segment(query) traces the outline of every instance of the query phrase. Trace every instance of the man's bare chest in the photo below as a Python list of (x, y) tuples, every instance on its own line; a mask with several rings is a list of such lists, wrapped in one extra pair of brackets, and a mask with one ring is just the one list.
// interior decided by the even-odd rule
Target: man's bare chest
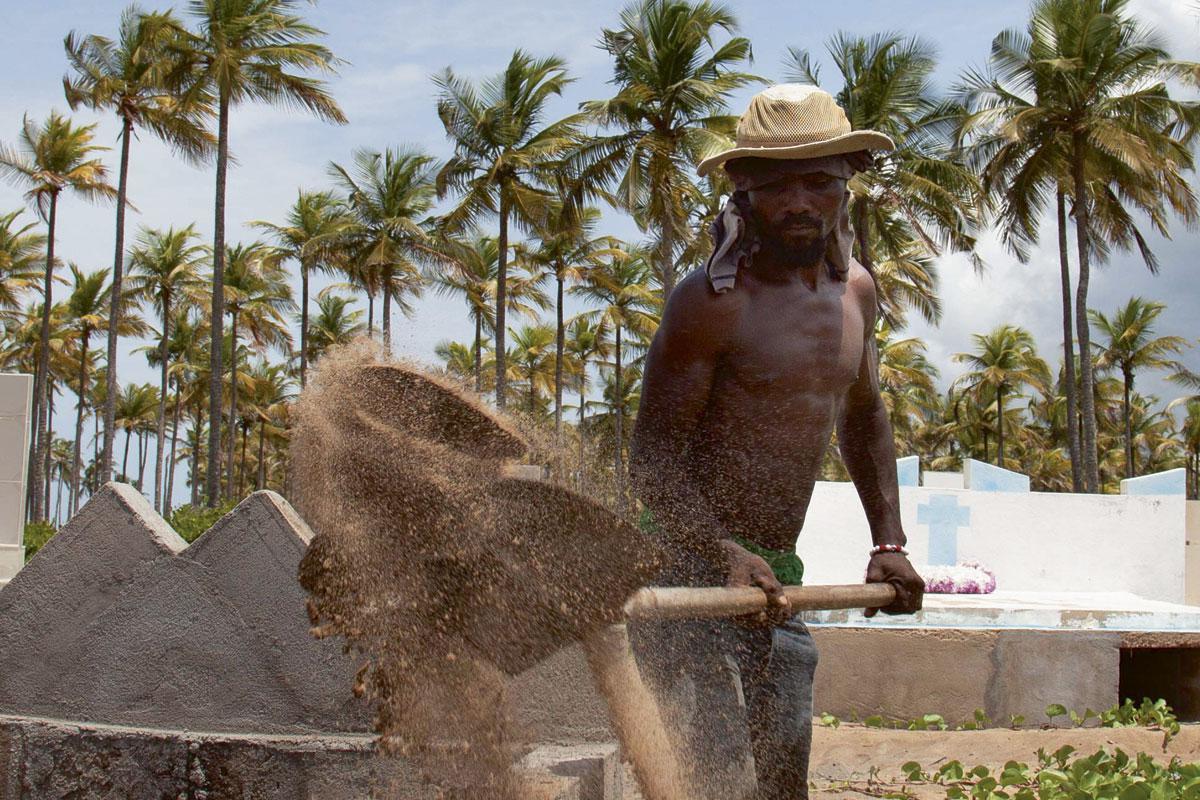
[(864, 321), (861, 305), (844, 284), (820, 285), (816, 291), (803, 287), (793, 287), (790, 291), (773, 293), (757, 292), (748, 297), (737, 324), (724, 360), (726, 377), (751, 394), (766, 396), (781, 394), (828, 395), (840, 396), (857, 378), (864, 345)]

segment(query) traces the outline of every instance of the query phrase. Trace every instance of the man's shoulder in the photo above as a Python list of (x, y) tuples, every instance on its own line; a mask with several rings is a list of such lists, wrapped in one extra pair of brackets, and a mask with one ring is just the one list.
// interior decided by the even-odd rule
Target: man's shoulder
[(847, 284), (850, 291), (859, 301), (865, 312), (869, 313), (871, 319), (873, 320), (877, 310), (878, 298), (878, 289), (875, 277), (870, 270), (854, 259), (850, 259), (847, 277)]
[(742, 293), (735, 287), (727, 291), (719, 293), (712, 288), (706, 272), (702, 267), (692, 271), (679, 281), (670, 295), (668, 307), (674, 306), (680, 311), (691, 313), (701, 311), (705, 313), (732, 313), (741, 306)]
[(720, 293), (713, 290), (703, 269), (697, 269), (687, 275), (677, 283), (670, 295), (664, 311), (662, 330), (672, 337), (685, 337), (695, 344), (706, 343), (710, 345), (716, 345), (722, 342), (736, 320), (742, 306), (743, 296), (736, 288)]

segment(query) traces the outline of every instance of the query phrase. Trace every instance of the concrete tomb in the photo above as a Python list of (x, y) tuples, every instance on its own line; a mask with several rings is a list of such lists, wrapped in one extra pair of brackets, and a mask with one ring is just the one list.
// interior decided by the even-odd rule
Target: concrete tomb
[(24, 527), (27, 460), (25, 456), (30, 446), (30, 427), (29, 418), (31, 409), (33, 376), (25, 374), (0, 373), (0, 587), (20, 570), (24, 562), (23, 531)]

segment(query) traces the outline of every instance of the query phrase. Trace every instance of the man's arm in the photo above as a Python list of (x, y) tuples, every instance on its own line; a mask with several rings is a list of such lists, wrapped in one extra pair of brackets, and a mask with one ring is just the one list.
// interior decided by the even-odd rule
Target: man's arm
[(632, 483), (638, 496), (652, 512), (656, 522), (673, 541), (725, 570), (727, 585), (760, 586), (780, 612), (771, 619), (789, 614), (782, 588), (765, 561), (736, 544), (688, 476), (686, 456), (694, 432), (707, 405), (725, 335), (731, 320), (735, 298), (711, 296), (702, 273), (680, 283), (668, 300), (661, 323), (647, 355), (640, 403), (631, 445), (630, 467)]
[[(845, 465), (854, 483), (866, 513), (875, 545), (893, 544), (903, 546), (907, 541), (901, 523), (894, 440), (886, 408), (879, 389), (877, 351), (874, 334), (876, 295), (873, 280), (860, 266), (851, 277), (862, 300), (865, 323), (863, 352), (857, 379), (850, 388), (838, 420), (838, 443)], [(924, 582), (901, 553), (882, 553), (871, 558), (868, 568), (867, 582), (891, 582), (897, 589), (897, 602), (883, 610), (890, 613), (910, 613), (921, 608)]]

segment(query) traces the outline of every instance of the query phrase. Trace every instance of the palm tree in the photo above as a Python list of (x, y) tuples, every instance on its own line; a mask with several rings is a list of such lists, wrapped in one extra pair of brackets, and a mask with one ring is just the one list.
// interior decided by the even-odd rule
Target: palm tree
[(585, 412), (587, 403), (588, 373), (589, 366), (611, 357), (611, 344), (609, 338), (609, 329), (604, 320), (591, 320), (586, 315), (576, 317), (570, 322), (565, 347), (566, 356), (574, 365), (574, 375), (579, 396), (578, 415), (578, 430), (579, 442), (577, 488), (583, 490), (585, 463)]
[[(185, 406), (192, 405), (203, 393), (205, 387), (201, 377), (208, 362), (205, 346), (208, 333), (208, 325), (202, 314), (195, 313), (196, 306), (175, 304), (172, 314), (173, 319), (163, 326), (170, 332), (167, 349), (169, 382), (174, 384), (174, 396), (172, 404), (172, 429), (169, 453), (166, 459), (165, 489), (162, 495), (162, 509), (160, 513), (165, 517), (171, 512), (181, 412)], [(152, 367), (162, 354), (160, 345), (143, 348)]]
[(539, 247), (528, 256), (532, 263), (545, 268), (555, 281), (555, 305), (556, 321), (555, 332), (554, 425), (556, 436), (561, 433), (564, 379), (565, 322), (564, 317), (564, 295), (567, 284), (575, 282), (597, 253), (610, 242), (607, 238), (593, 236), (600, 217), (599, 210), (592, 208), (575, 208), (571, 203), (560, 203), (552, 212), (545, 224), (538, 227)]
[(349, 170), (337, 164), (330, 165), (330, 174), (347, 194), (347, 202), (355, 217), (355, 223), (347, 227), (344, 237), (350, 262), (355, 263), (378, 283), (383, 296), (382, 325), (385, 349), (390, 349), (391, 335), (390, 320), (392, 299), (397, 302), (406, 315), (411, 314), (408, 296), (419, 297), (424, 282), (415, 262), (431, 250), (427, 231), (421, 226), (422, 218), (433, 205), (435, 158), (415, 150), (389, 148), (383, 152), (360, 150), (354, 153), (353, 168)]
[(42, 519), (47, 514), (41, 499), (47, 477), (43, 475), (41, 462), (48, 458), (50, 443), (48, 405), (50, 321), (53, 275), (56, 262), (54, 253), (58, 200), (64, 188), (87, 200), (109, 199), (116, 193), (106, 181), (107, 170), (94, 153), (107, 149), (91, 143), (96, 124), (76, 127), (68, 118), (53, 111), (40, 127), (24, 116), (18, 150), (0, 143), (0, 174), (13, 183), (26, 187), (25, 197), (47, 225), (46, 264), (44, 272), (40, 355), (35, 373), (32, 415), (35, 425), (30, 460), (29, 481), (33, 490), (32, 519)]
[(536, 419), (539, 415), (542, 393), (552, 391), (555, 374), (555, 363), (553, 347), (555, 340), (555, 330), (546, 324), (525, 325), (513, 334), (513, 344), (508, 353), (509, 374), (516, 382), (525, 384), (527, 410), (531, 418)]
[(131, 383), (124, 386), (116, 401), (116, 424), (119, 429), (124, 431), (126, 435), (121, 472), (123, 481), (129, 482), (128, 460), (130, 440), (134, 433), (139, 434), (139, 442), (142, 434), (152, 422), (157, 401), (157, 392), (150, 383), (140, 385)]
[(28, 289), (36, 285), (40, 272), (37, 267), (37, 258), (46, 246), (45, 236), (33, 231), (36, 223), (18, 224), (18, 219), (22, 212), (18, 210), (0, 216), (0, 312), (20, 308), (21, 295)]
[[(933, 256), (939, 256), (943, 247), (969, 252), (978, 269), (982, 266), (974, 252), (978, 180), (952, 149), (953, 132), (961, 116), (957, 106), (935, 95), (930, 78), (936, 67), (936, 48), (924, 39), (883, 32), (866, 38), (840, 32), (825, 43), (843, 84), (835, 96), (855, 129), (872, 129), (889, 135), (896, 144), (895, 150), (877, 156), (873, 167), (850, 181), (851, 206), (860, 262), (869, 269), (875, 268), (877, 248), (894, 257), (915, 239)], [(792, 79), (819, 86), (819, 70), (812, 65), (808, 52), (792, 47), (789, 58)]]
[(159, 342), (160, 393), (156, 422), (156, 442), (154, 508), (161, 513), (165, 506), (164, 466), (166, 453), (166, 429), (169, 359), (170, 324), (175, 310), (174, 302), (182, 300), (199, 303), (203, 296), (199, 272), (206, 259), (206, 250), (198, 241), (198, 236), (193, 224), (181, 229), (170, 228), (163, 230), (144, 228), (129, 255), (131, 275), (130, 292), (141, 302), (148, 302), (156, 308), (161, 324)]
[[(97, 355), (89, 350), (90, 339), (93, 333), (105, 331), (111, 324), (107, 313), (111, 307), (108, 296), (113, 289), (108, 283), (109, 272), (106, 268), (86, 275), (76, 264), (69, 264), (72, 277), (72, 290), (66, 302), (66, 318), (73, 328), (74, 348), (78, 354), (78, 370), (74, 387), (78, 399), (72, 459), (70, 463), (69, 515), (74, 515), (78, 508), (83, 467), (82, 454), (83, 425), (89, 390), (89, 372)], [(120, 316), (121, 335), (140, 335), (145, 332), (145, 325), (138, 316), (125, 313)], [(121, 307), (126, 310), (132, 303), (128, 292)], [(94, 412), (101, 409), (93, 407)]]
[[(760, 79), (736, 68), (751, 58), (750, 40), (736, 35), (737, 21), (729, 7), (709, 0), (638, 0), (621, 11), (619, 28), (603, 30), (600, 45), (613, 59), (617, 94), (607, 100), (586, 102), (582, 106), (599, 124), (617, 129), (615, 134), (598, 137), (581, 149), (572, 172), (578, 176), (577, 190), (585, 195), (594, 186), (609, 186), (618, 207), (635, 214), (644, 229), (653, 229), (659, 246), (654, 270), (667, 298), (676, 282), (675, 257), (686, 245), (687, 198), (692, 190), (690, 171), (702, 158), (725, 145), (736, 128), (736, 116), (729, 116), (725, 101), (735, 90)], [(730, 36), (718, 44), (720, 33)]]
[[(182, 45), (187, 33), (172, 12), (144, 12), (132, 5), (121, 14), (116, 40), (95, 34), (79, 37), (73, 30), (63, 41), (72, 74), (63, 77), (65, 97), (73, 110), (83, 106), (96, 111), (113, 110), (121, 122), (121, 151), (118, 178), (110, 318), (107, 346), (107, 397), (116, 398), (120, 299), (124, 296), (123, 283), (125, 221), (131, 143), (138, 130), (148, 130), (187, 160), (198, 164), (211, 155), (215, 142), (204, 126), (211, 113), (210, 99), (201, 92), (185, 92), (179, 78), (186, 75), (182, 59)], [(101, 472), (111, 473), (115, 429), (113, 425), (114, 406), (110, 402), (104, 409), (104, 441)]]
[(913, 439), (916, 428), (923, 421), (937, 415), (940, 410), (941, 400), (934, 382), (939, 375), (937, 368), (928, 361), (925, 355), (927, 348), (925, 341), (915, 337), (897, 338), (889, 325), (883, 323), (876, 331), (877, 350), (879, 354), (878, 374), (880, 389), (889, 416), (898, 454), (909, 455), (917, 452)]
[(330, 347), (347, 343), (363, 333), (365, 327), (361, 320), (364, 312), (351, 309), (353, 302), (350, 298), (342, 297), (332, 293), (320, 293), (317, 302), (317, 314), (310, 321), (305, 343), (309, 350), (307, 360), (316, 362)]
[(217, 103), (217, 144), (210, 359), (209, 418), (213, 423), (209, 430), (206, 497), (209, 507), (215, 507), (220, 499), (221, 430), (223, 381), (222, 355), (224, 334), (225, 218), (226, 176), (229, 158), (229, 123), (231, 107), (250, 100), (303, 108), (324, 120), (341, 124), (346, 122), (343, 112), (325, 89), (323, 81), (290, 70), (332, 72), (337, 62), (329, 49), (313, 41), (324, 33), (292, 12), (299, 4), (298, 0), (191, 0), (189, 7), (200, 27), (190, 46), (198, 70), (197, 91), (215, 92)]
[[(440, 231), (436, 245), (437, 255), (433, 257), (426, 277), (437, 294), (462, 297), (468, 305), (468, 315), (474, 327), (472, 349), (475, 392), (484, 392), (483, 352), (488, 333), (495, 334), (495, 300), (497, 293), (499, 265), (499, 241), (475, 231), (469, 238), (459, 239)], [(506, 295), (506, 311), (532, 318), (548, 306), (548, 299), (540, 287), (540, 278), (534, 275), (518, 273), (508, 277)]]
[[(292, 390), (293, 384), (284, 364), (271, 365), (261, 361), (253, 367), (251, 372), (254, 388), (251, 405), (258, 426), (257, 471), (255, 490), (261, 490), (267, 487), (266, 453), (264, 449), (269, 426), (276, 435), (282, 433), (283, 429), (281, 425), (283, 412), (285, 408), (294, 396)], [(245, 469), (245, 459), (243, 451), (243, 476)], [(239, 494), (244, 492), (239, 486)]]
[(1154, 337), (1154, 327), (1157, 319), (1165, 308), (1164, 304), (1134, 296), (1110, 318), (1094, 310), (1089, 311), (1090, 322), (1105, 339), (1095, 344), (1099, 354), (1096, 364), (1097, 369), (1116, 368), (1120, 370), (1123, 380), (1123, 396), (1122, 415), (1124, 432), (1125, 478), (1133, 477), (1133, 439), (1131, 426), (1130, 401), (1136, 371), (1147, 369), (1178, 369), (1178, 363), (1167, 356), (1180, 354), (1188, 343), (1184, 338), (1177, 336)]
[(258, 241), (248, 245), (236, 244), (227, 249), (225, 261), (225, 310), (230, 316), (230, 390), (229, 417), (230, 424), (226, 496), (233, 497), (239, 384), (238, 370), (239, 324), (244, 326), (255, 348), (261, 352), (270, 346), (290, 353), (291, 343), (284, 314), (295, 309), (287, 274), (281, 266), (282, 260), (278, 251)]
[(1187, 465), (1189, 480), (1188, 494), (1190, 499), (1200, 499), (1200, 398), (1194, 398), (1186, 401), (1186, 415), (1182, 423), (1181, 432), (1182, 443), (1187, 455)]
[(471, 346), (457, 341), (444, 340), (435, 344), (435, 355), (443, 362), (443, 369), (445, 373), (459, 379), (466, 380), (474, 375), (474, 354)]
[(496, 213), (499, 220), (497, 281), (495, 300), (496, 403), (502, 409), (506, 400), (506, 377), (505, 352), (509, 235), (509, 222), (528, 229), (546, 219), (550, 195), (540, 186), (553, 164), (576, 140), (583, 115), (577, 114), (543, 125), (546, 104), (571, 82), (564, 62), (555, 56), (538, 60), (518, 49), (502, 73), (477, 87), (447, 68), (433, 78), (439, 89), (438, 114), (456, 150), (437, 175), (437, 193), (440, 200), (452, 191), (460, 195), (455, 206), (442, 220), (451, 233), (471, 228), (482, 215)]
[(1005, 463), (1004, 434), (1004, 394), (1018, 394), (1023, 387), (1030, 386), (1044, 392), (1050, 381), (1048, 365), (1037, 356), (1035, 344), (1031, 334), (1018, 326), (1002, 325), (987, 334), (971, 334), (977, 349), (971, 353), (957, 353), (952, 357), (956, 362), (968, 364), (971, 368), (953, 383), (973, 392), (978, 399), (994, 394), (996, 407), (997, 465), (1003, 467)]
[[(981, 130), (985, 164), (984, 185), (1004, 193), (1000, 214), (1010, 220), (1002, 229), (1015, 250), (1036, 238), (1036, 221), (1053, 187), (1059, 212), (1060, 261), (1064, 295), (1064, 348), (1069, 348), (1071, 322), (1079, 336), (1082, 431), (1080, 446), (1083, 485), (1089, 493), (1100, 489), (1093, 371), (1087, 310), (1091, 257), (1104, 254), (1105, 243), (1136, 244), (1152, 271), (1156, 264), (1124, 203), (1144, 210), (1156, 230), (1166, 232), (1167, 206), (1189, 221), (1196, 219), (1196, 200), (1182, 173), (1193, 165), (1190, 150), (1175, 136), (1192, 115), (1191, 105), (1171, 99), (1165, 80), (1185, 71), (1128, 12), (1128, 0), (1038, 0), (1033, 8), (1027, 34), (1012, 30), (1001, 33), (993, 42), (989, 74), (970, 73), (964, 80), (964, 92), (971, 111), (963, 128)], [(1065, 197), (1072, 198), (1079, 270), (1072, 313), (1066, 256)], [(1064, 358), (1071, 370), (1072, 356)]]
[(622, 333), (627, 330), (650, 334), (657, 326), (656, 310), (660, 307), (660, 298), (650, 289), (650, 268), (644, 251), (613, 248), (609, 250), (605, 260), (585, 270), (580, 283), (571, 292), (599, 304), (600, 308), (588, 315), (597, 322), (601, 322), (613, 331), (614, 381), (616, 447), (614, 455), (614, 470), (618, 509), (624, 510), (623, 418), (626, 410), (620, 406), (627, 391), (622, 382)]
[(300, 190), (283, 226), (261, 221), (252, 224), (270, 233), (281, 252), (299, 264), (301, 281), (300, 328), (301, 334), (299, 376), (301, 389), (305, 388), (309, 352), (308, 343), (309, 321), (309, 277), (314, 270), (329, 272), (336, 270), (340, 263), (345, 235), (354, 222), (344, 206), (331, 192), (311, 192)]

